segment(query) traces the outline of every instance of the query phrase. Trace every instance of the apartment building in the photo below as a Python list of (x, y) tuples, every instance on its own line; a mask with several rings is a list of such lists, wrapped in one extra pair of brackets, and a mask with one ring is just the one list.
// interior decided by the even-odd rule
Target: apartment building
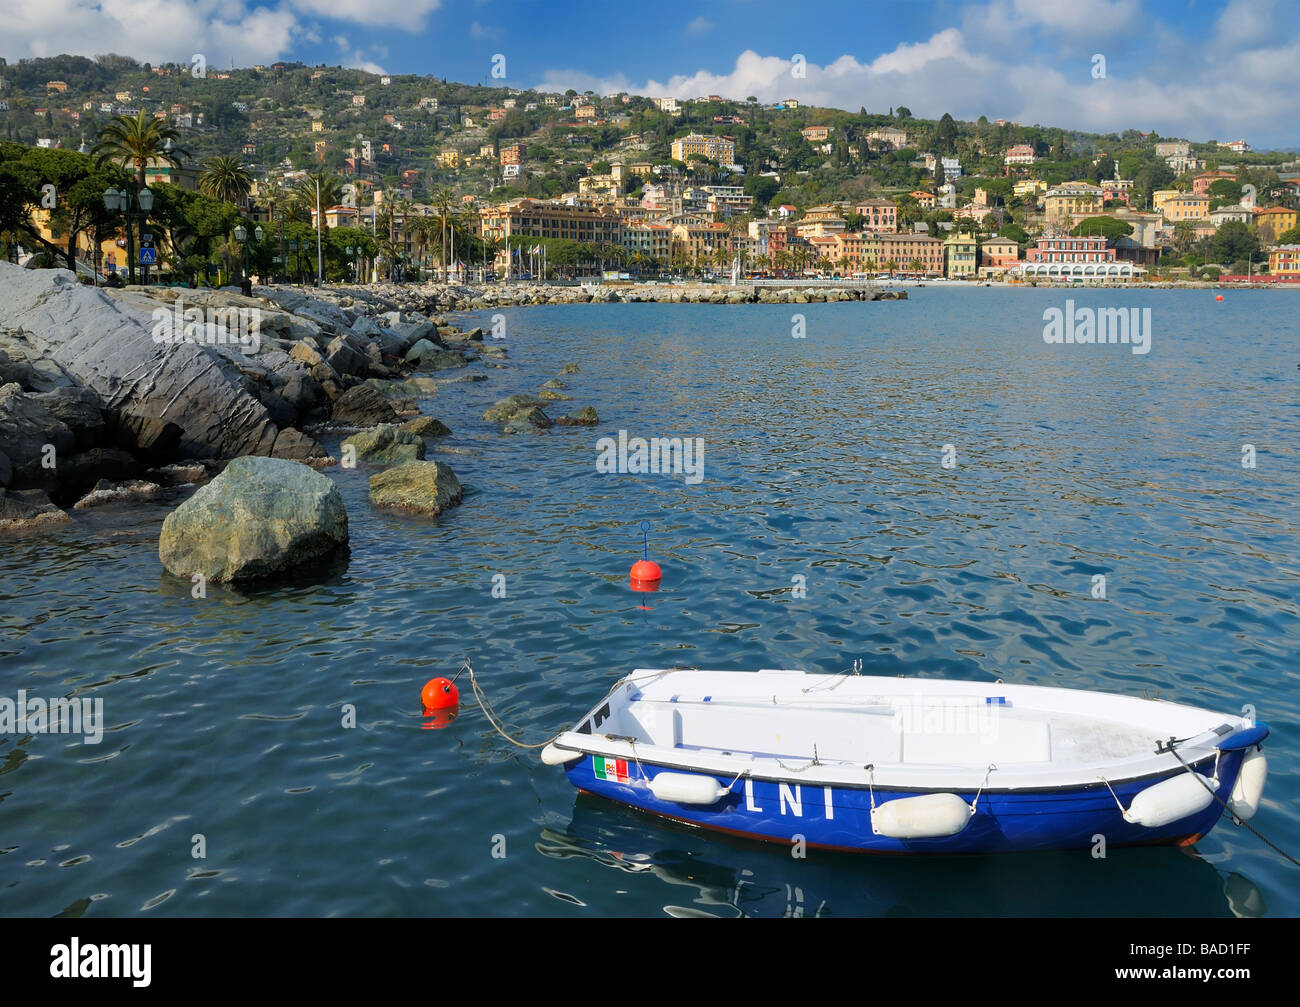
[(943, 242), (937, 238), (919, 234), (879, 234), (864, 238), (863, 255), (868, 264), (874, 263), (877, 269), (887, 269), (891, 271), (918, 272), (932, 276), (942, 276), (944, 269)]
[(691, 155), (701, 155), (722, 165), (731, 165), (735, 163), (734, 151), (736, 146), (731, 138), (722, 136), (710, 136), (692, 133), (687, 136), (673, 141), (671, 145), (671, 155), (674, 160), (685, 162)]
[(514, 236), (557, 238), (593, 244), (621, 244), (622, 227), (618, 214), (611, 210), (580, 206), (549, 200), (522, 199), (484, 208), (480, 214), (480, 234), (495, 241), (503, 241)]
[(1098, 186), (1080, 182), (1072, 182), (1047, 190), (1044, 194), (1043, 200), (1045, 215), (1049, 223), (1058, 226), (1071, 222), (1076, 215), (1100, 212), (1104, 203), (1102, 191)]
[(1174, 223), (1184, 220), (1208, 220), (1210, 199), (1209, 195), (1199, 195), (1189, 192), (1165, 189), (1155, 191), (1152, 195), (1154, 209), (1162, 214), (1167, 221)]
[(873, 198), (857, 203), (853, 211), (862, 218), (862, 230), (877, 233), (897, 233), (897, 203), (883, 198)]
[(978, 247), (976, 239), (973, 235), (954, 231), (943, 242), (945, 276), (950, 279), (961, 279), (972, 278), (976, 275)]

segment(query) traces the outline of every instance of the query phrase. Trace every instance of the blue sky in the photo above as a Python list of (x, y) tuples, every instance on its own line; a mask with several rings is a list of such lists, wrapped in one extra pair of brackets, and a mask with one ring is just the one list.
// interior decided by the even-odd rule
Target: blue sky
[(693, 96), (702, 92), (770, 100), (791, 95), (812, 103), (876, 111), (904, 103), (917, 115), (987, 116), (1104, 131), (1134, 127), (1197, 139), (1247, 139), (1257, 147), (1300, 146), (1294, 99), (1295, 68), (1300, 65), (1300, 0), (940, 0), (934, 3), (747, 0), (558, 3), (531, 0), (28, 0), (10, 14), (1, 45), (8, 59), (69, 51), (88, 55), (113, 50), (145, 59), (187, 60), (196, 51), (221, 66), (295, 59), (401, 73), (427, 73), (467, 82), (489, 82), (493, 55), (505, 56), (506, 84)]

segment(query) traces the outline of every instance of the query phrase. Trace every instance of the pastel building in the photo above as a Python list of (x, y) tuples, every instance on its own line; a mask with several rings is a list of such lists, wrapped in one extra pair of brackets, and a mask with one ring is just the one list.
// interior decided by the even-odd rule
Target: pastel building
[(985, 241), (979, 248), (979, 264), (981, 269), (1001, 270), (1016, 267), (1019, 263), (1019, 246), (1017, 242), (1009, 238), (1003, 237), (994, 237)]
[(973, 235), (957, 232), (953, 232), (943, 242), (943, 247), (946, 277), (950, 279), (963, 279), (975, 277), (977, 268), (977, 241)]
[(693, 133), (673, 141), (671, 147), (671, 155), (674, 160), (685, 162), (692, 155), (701, 155), (721, 165), (731, 165), (735, 163), (734, 151), (735, 147), (734, 141), (727, 137), (705, 135)]

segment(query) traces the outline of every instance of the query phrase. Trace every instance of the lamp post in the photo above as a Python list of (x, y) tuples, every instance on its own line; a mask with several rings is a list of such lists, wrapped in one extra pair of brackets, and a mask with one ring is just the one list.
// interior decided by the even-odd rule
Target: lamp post
[(360, 246), (347, 245), (346, 252), (349, 258), (351, 266), (351, 273), (353, 284), (357, 279), (357, 264), (356, 257), (360, 252)]
[[(119, 191), (110, 186), (103, 194), (104, 206), (111, 212), (123, 214), (127, 240), (127, 252), (129, 276), (129, 282), (135, 284), (136, 257), (133, 231), (131, 221), (132, 216), (138, 216), (141, 233), (142, 245), (145, 237), (143, 229), (153, 203), (153, 193), (146, 187), (141, 188), (133, 195), (138, 212), (132, 213), (132, 193), (125, 187)], [(145, 264), (143, 282), (148, 283), (148, 273), (147, 264)]]
[(246, 276), (247, 272), (247, 252), (246, 241), (248, 233), (245, 227), (241, 224), (237, 224), (234, 229), (234, 237), (241, 247), (243, 270), (243, 275)]
[[(248, 279), (248, 260), (246, 240), (250, 234), (242, 223), (237, 225), (234, 230), (234, 236), (241, 246), (244, 279)], [(254, 229), (253, 234), (255, 241), (260, 244), (263, 237), (263, 231), (259, 224)]]

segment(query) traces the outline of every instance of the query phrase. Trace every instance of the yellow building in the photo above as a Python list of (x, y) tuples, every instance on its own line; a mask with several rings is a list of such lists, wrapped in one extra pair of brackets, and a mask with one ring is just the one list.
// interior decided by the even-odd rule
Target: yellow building
[(1024, 199), (1032, 197), (1037, 198), (1038, 194), (1046, 192), (1048, 187), (1045, 181), (1037, 179), (1025, 179), (1013, 183), (1013, 196)]
[(713, 223), (683, 224), (672, 226), (671, 239), (671, 249), (674, 257), (681, 256), (690, 262), (698, 264), (713, 261), (716, 254), (720, 251), (731, 254), (731, 235), (722, 224)]
[(1166, 221), (1175, 222), (1186, 220), (1208, 220), (1209, 214), (1210, 197), (1189, 192), (1165, 189), (1155, 191), (1152, 196), (1154, 210), (1163, 215)]
[(950, 279), (975, 277), (977, 269), (977, 241), (973, 235), (954, 232), (943, 241), (943, 248), (945, 264), (945, 275)]
[(1275, 242), (1284, 232), (1297, 227), (1297, 210), (1279, 206), (1255, 210), (1255, 223), (1260, 238), (1268, 242)]
[(449, 149), (441, 152), (438, 156), (438, 163), (439, 167), (454, 169), (460, 168), (460, 151), (453, 149)]
[(1070, 182), (1045, 191), (1043, 198), (1045, 216), (1049, 222), (1060, 224), (1071, 220), (1077, 214), (1099, 213), (1103, 208), (1103, 194), (1099, 187), (1083, 182)]
[(1280, 246), (1270, 252), (1269, 261), (1269, 271), (1271, 275), (1283, 278), (1292, 281), (1300, 281), (1300, 245), (1289, 244)]
[(709, 136), (693, 133), (685, 137), (674, 140), (671, 146), (671, 155), (674, 160), (685, 162), (693, 154), (700, 155), (716, 162), (721, 165), (730, 165), (735, 163), (734, 151), (735, 147), (734, 141), (726, 137), (718, 136)]

